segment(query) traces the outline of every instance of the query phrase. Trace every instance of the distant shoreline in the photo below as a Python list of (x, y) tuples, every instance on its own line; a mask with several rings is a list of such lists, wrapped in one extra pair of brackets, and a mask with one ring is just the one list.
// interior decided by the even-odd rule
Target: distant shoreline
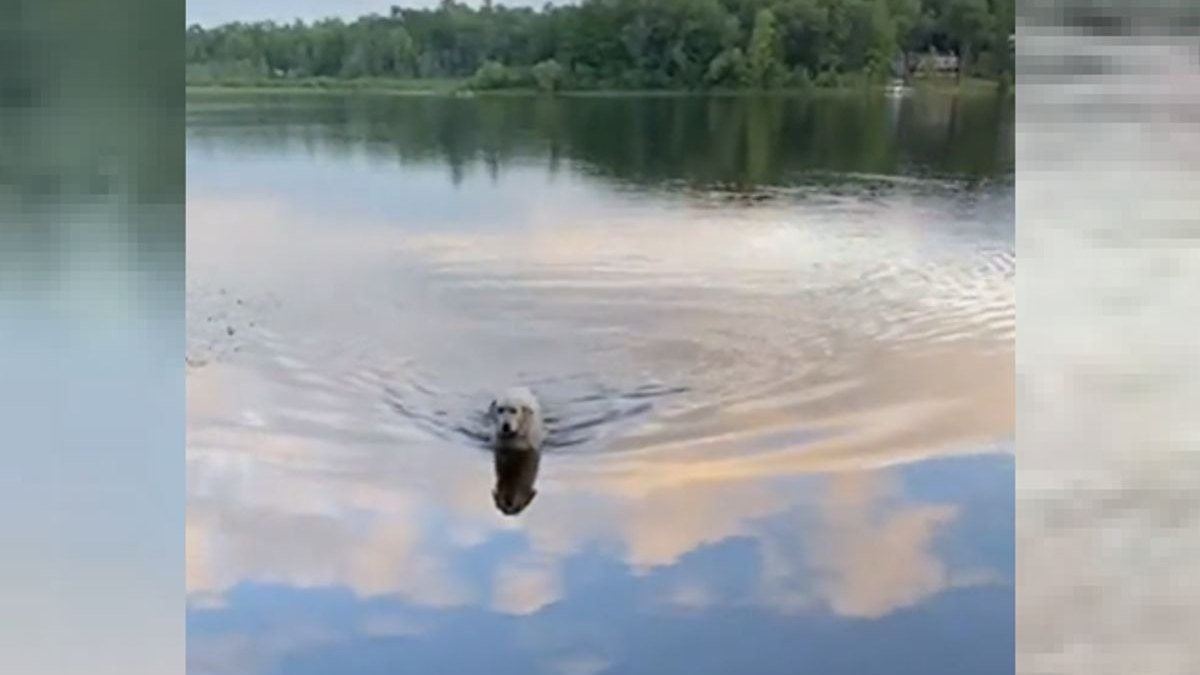
[[(469, 79), (445, 80), (435, 79), (423, 80), (309, 78), (305, 79), (253, 80), (221, 80), (186, 83), (186, 93), (193, 94), (235, 93), (273, 93), (288, 94), (311, 93), (355, 93), (404, 96), (451, 96), (474, 97), (499, 96), (553, 96), (576, 97), (635, 96), (784, 96), (865, 93), (883, 93), (890, 85), (876, 83), (843, 85), (832, 87), (783, 87), (763, 89), (715, 89), (699, 90), (673, 89), (567, 89), (549, 93), (533, 87), (523, 87), (492, 89), (472, 89)], [(918, 78), (909, 84), (914, 91), (974, 95), (995, 94), (1001, 91), (1000, 83), (992, 79), (966, 78), (960, 83), (954, 78)], [(1011, 96), (1014, 88), (1010, 86), (1006, 94)]]

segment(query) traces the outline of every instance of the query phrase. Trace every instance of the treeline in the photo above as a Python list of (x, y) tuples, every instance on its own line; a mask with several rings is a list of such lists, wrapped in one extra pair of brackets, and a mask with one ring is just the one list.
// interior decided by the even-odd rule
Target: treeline
[(583, 0), (577, 4), (544, 6), (540, 9), (508, 7), (486, 1), (479, 7), (445, 0), (435, 9), (414, 9), (392, 6), (386, 15), (367, 15), (349, 23), (336, 18), (308, 23), (233, 23), (209, 28), (193, 25), (187, 28), (186, 43), (189, 81), (271, 80), (384, 78), (409, 80), (469, 78), (474, 88), (537, 87), (544, 90), (601, 88), (646, 89), (756, 88), (839, 84), (853, 77), (874, 79), (911, 73), (926, 53), (956, 55), (956, 73), (998, 79), (1011, 79), (1014, 70), (1010, 38), (1014, 30), (1014, 0)]

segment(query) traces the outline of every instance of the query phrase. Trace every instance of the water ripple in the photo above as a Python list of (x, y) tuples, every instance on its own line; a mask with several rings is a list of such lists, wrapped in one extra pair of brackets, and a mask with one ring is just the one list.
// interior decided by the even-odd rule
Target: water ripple
[[(302, 262), (332, 290), (285, 296), (278, 285), (189, 288), (189, 362), (195, 370), (214, 362), (243, 364), (279, 389), (282, 404), (256, 422), (333, 437), (391, 439), (398, 448), (415, 441), (476, 447), (487, 441), (483, 412), (494, 391), (521, 383), (536, 390), (548, 414), (549, 449), (564, 455), (744, 454), (803, 447), (871, 425), (885, 426), (896, 444), (922, 429), (940, 438), (1008, 432), (1010, 401), (983, 412), (1010, 373), (1015, 319), (1015, 257), (1010, 230), (994, 226), (1011, 205), (1011, 190), (967, 192), (950, 182), (862, 178), (831, 189), (818, 183), (763, 192), (747, 209), (744, 196), (723, 190), (684, 191), (685, 205), (628, 205), (613, 211), (574, 214), (570, 228), (551, 223), (522, 230), (440, 232), (369, 243), (351, 256), (321, 255), (321, 240)], [(894, 420), (892, 410), (910, 404), (923, 411)]]

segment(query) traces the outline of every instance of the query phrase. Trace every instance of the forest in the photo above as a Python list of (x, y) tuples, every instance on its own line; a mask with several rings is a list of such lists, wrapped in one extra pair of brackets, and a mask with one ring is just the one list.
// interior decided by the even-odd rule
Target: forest
[(350, 21), (334, 18), (317, 21), (234, 23), (208, 27), (193, 24), (186, 29), (187, 76), (189, 85), (353, 80), (408, 83), (456, 81), (474, 89), (615, 90), (667, 89), (681, 90), (827, 87), (937, 74), (993, 80), (1006, 85), (1013, 80), (1014, 0), (582, 0), (573, 4), (547, 4), (541, 8), (509, 7), (486, 0), (477, 6), (444, 0), (435, 8), (396, 7)]

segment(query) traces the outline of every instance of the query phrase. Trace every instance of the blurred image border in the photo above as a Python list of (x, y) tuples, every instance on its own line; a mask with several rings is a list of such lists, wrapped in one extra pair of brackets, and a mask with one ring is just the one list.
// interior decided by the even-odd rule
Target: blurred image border
[(1200, 56), (1200, 3), (1183, 0), (1060, 1), (1019, 3), (1017, 39), (1017, 366), (1017, 672), (1025, 674), (1193, 673), (1200, 667), (1200, 653), (1190, 636), (1200, 619), (1200, 520), (1200, 466), (1194, 446), (1200, 435), (1200, 347), (1194, 291), (1200, 278)]
[(185, 497), (184, 278), (185, 207), (183, 47), (184, 2), (177, 0), (126, 0), (98, 3), (87, 0), (6, 0), (0, 8), (0, 448), (4, 448), (0, 488), (7, 501), (0, 522), (4, 553), (0, 568), (5, 601), (0, 609), (0, 671), (30, 675), (67, 673), (157, 675), (184, 671), (184, 531)]

